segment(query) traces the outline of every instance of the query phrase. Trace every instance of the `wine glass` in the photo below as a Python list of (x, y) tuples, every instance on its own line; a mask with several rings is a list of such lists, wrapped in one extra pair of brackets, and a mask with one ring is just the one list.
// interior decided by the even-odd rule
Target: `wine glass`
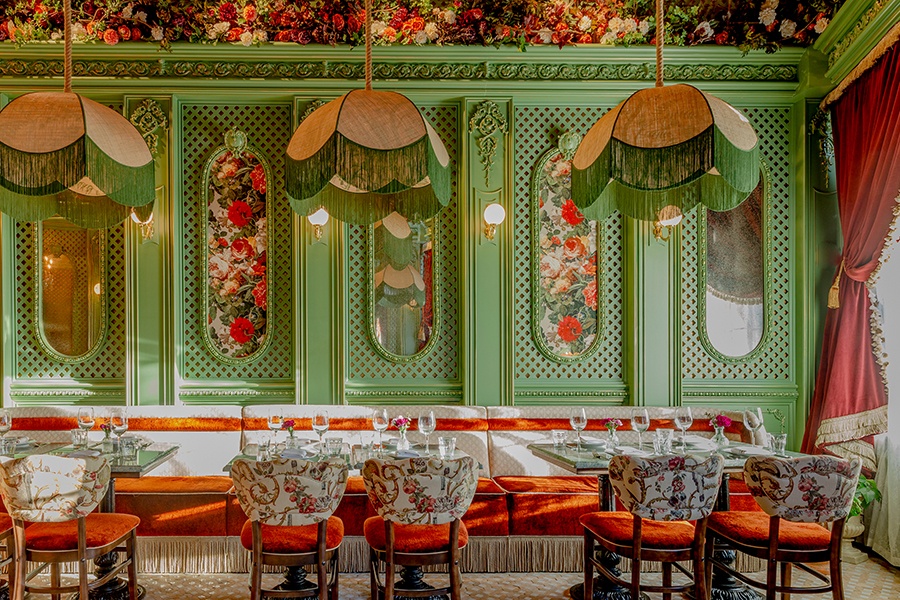
[(763, 423), (762, 409), (759, 407), (746, 407), (742, 412), (742, 417), (744, 425), (747, 429), (751, 430), (752, 434), (753, 443), (756, 443), (757, 435), (757, 431), (762, 427)]
[(277, 432), (282, 428), (284, 420), (281, 411), (275, 410), (270, 412), (267, 421), (268, 428), (273, 433), (272, 445), (274, 446), (277, 442)]
[(91, 430), (94, 426), (95, 422), (94, 411), (92, 407), (82, 407), (78, 409), (77, 416), (77, 424), (79, 428), (85, 431)]
[(384, 431), (386, 431), (390, 423), (386, 409), (373, 409), (372, 421), (374, 430), (378, 432), (379, 445), (379, 449), (383, 449), (383, 444), (382, 435)]
[(576, 441), (577, 451), (581, 452), (581, 432), (586, 428), (587, 420), (585, 409), (583, 407), (573, 409), (570, 416), (570, 423), (572, 427), (576, 432)]
[(324, 455), (325, 451), (322, 438), (329, 428), (329, 417), (327, 413), (323, 411), (320, 411), (315, 413), (312, 419), (312, 429), (319, 437), (319, 444), (320, 450)]
[(430, 455), (429, 442), (431, 433), (435, 432), (436, 424), (436, 420), (433, 411), (429, 411), (418, 416), (418, 428), (426, 437), (426, 444), (425, 453)]
[(109, 420), (109, 424), (112, 432), (117, 436), (118, 446), (120, 453), (122, 448), (121, 439), (122, 435), (127, 432), (129, 426), (128, 421), (127, 413), (125, 409), (117, 409), (112, 412)]
[(648, 430), (650, 423), (649, 414), (646, 408), (636, 408), (633, 412), (631, 420), (631, 425), (633, 430), (638, 433), (639, 439), (639, 450), (642, 450), (642, 434)]
[(11, 430), (12, 426), (12, 417), (8, 410), (4, 409), (0, 409), (0, 437), (4, 437)]
[(675, 416), (675, 423), (681, 432), (682, 446), (682, 451), (686, 453), (686, 430), (690, 428), (693, 423), (693, 418), (690, 406), (681, 406), (676, 409)]

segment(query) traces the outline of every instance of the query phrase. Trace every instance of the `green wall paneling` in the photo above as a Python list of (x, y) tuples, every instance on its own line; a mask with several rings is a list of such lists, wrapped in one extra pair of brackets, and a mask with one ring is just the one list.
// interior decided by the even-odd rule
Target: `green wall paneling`
[(458, 103), (431, 104), (418, 102), (419, 108), (440, 136), (450, 155), (452, 167), (452, 196), (450, 204), (439, 213), (440, 271), (435, 270), (435, 292), (441, 295), (441, 329), (432, 333), (438, 337), (431, 350), (412, 362), (397, 362), (387, 359), (376, 351), (368, 334), (367, 283), (367, 227), (347, 225), (347, 262), (344, 281), (346, 316), (346, 399), (348, 403), (403, 402), (459, 403), (463, 402), (460, 370), (461, 356), (459, 340), (460, 320), (460, 278), (462, 274), (459, 268), (461, 237), (460, 206), (458, 186), (460, 168), (458, 154), (460, 120)]
[[(292, 104), (288, 101), (249, 103), (178, 97), (174, 121), (178, 129), (180, 161), (173, 175), (177, 176), (173, 198), (177, 198), (175, 215), (176, 247), (175, 271), (179, 276), (175, 297), (178, 317), (175, 338), (180, 400), (185, 403), (216, 403), (295, 402), (294, 364), (292, 248), (293, 216), (283, 192), (283, 153), (292, 132)], [(201, 219), (200, 204), (206, 200), (202, 187), (204, 166), (213, 152), (223, 144), (225, 132), (235, 127), (247, 134), (249, 145), (258, 149), (272, 170), (271, 190), (267, 200), (273, 203), (272, 221), (269, 225), (267, 268), (274, 272), (273, 306), (269, 311), (269, 334), (274, 336), (268, 348), (250, 363), (238, 365), (226, 364), (207, 348), (203, 332), (206, 316), (202, 293), (207, 267), (201, 264), (201, 227), (205, 237), (205, 219)]]
[(605, 314), (597, 316), (603, 320), (602, 337), (598, 350), (583, 361), (568, 363), (554, 360), (544, 355), (535, 344), (532, 333), (532, 238), (532, 175), (540, 157), (549, 149), (556, 146), (559, 136), (570, 131), (581, 136), (615, 103), (602, 106), (531, 104), (518, 103), (515, 108), (514, 148), (515, 160), (514, 178), (515, 210), (507, 213), (513, 224), (515, 237), (514, 250), (514, 367), (515, 385), (514, 400), (516, 404), (543, 404), (555, 402), (586, 402), (619, 403), (627, 401), (623, 359), (623, 261), (624, 219), (616, 214), (598, 227), (598, 238), (602, 238), (604, 261), (598, 268), (598, 282), (603, 284)]

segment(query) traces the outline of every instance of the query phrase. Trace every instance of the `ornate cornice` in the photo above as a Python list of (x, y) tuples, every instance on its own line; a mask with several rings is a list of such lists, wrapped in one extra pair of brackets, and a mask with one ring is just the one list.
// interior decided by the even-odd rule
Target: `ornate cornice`
[(408, 390), (346, 390), (344, 396), (358, 398), (454, 398), (459, 399), (462, 394), (462, 390), (452, 391), (430, 391)]
[(871, 8), (866, 12), (862, 16), (853, 28), (835, 44), (834, 48), (828, 57), (829, 67), (833, 67), (836, 63), (850, 47), (854, 44), (857, 39), (887, 4), (887, 0), (877, 0)]
[(585, 391), (570, 391), (566, 392), (552, 391), (515, 391), (514, 397), (555, 398), (592, 398), (596, 397), (603, 398), (623, 398), (627, 396), (626, 390), (606, 391), (599, 391), (587, 390)]

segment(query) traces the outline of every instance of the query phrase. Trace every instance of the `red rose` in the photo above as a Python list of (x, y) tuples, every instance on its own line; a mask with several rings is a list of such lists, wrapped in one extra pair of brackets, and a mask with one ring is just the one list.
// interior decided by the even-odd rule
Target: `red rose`
[(131, 39), (131, 31), (130, 27), (123, 25), (118, 27), (117, 32), (122, 41), (127, 41)]
[(722, 31), (715, 36), (715, 43), (719, 45), (723, 45), (728, 43), (728, 34), (726, 31)]
[(251, 22), (255, 20), (257, 16), (257, 11), (255, 6), (248, 4), (243, 9), (243, 17), (247, 22)]
[(582, 326), (578, 320), (571, 316), (565, 316), (559, 321), (557, 333), (562, 340), (566, 342), (571, 342), (577, 339), (582, 334)]
[(561, 210), (563, 219), (571, 225), (579, 225), (584, 219), (583, 215), (571, 199), (567, 199), (563, 205)]
[(561, 244), (561, 240), (557, 236), (553, 236), (550, 241), (551, 241), (551, 243), (555, 245), (559, 245)]
[(265, 170), (261, 164), (257, 164), (250, 173), (253, 189), (261, 194), (266, 194), (266, 177)]
[(131, 39), (134, 41), (138, 41), (142, 38), (142, 34), (139, 28), (134, 26), (131, 30)]
[(579, 236), (574, 236), (567, 239), (564, 244), (564, 253), (567, 258), (579, 258), (587, 254), (587, 248)]
[(227, 248), (229, 246), (229, 242), (224, 238), (219, 238), (217, 241), (218, 245), (223, 248)]
[(578, 42), (584, 44), (588, 44), (593, 42), (593, 39), (590, 33), (584, 33), (578, 38)]
[(596, 280), (589, 283), (582, 291), (586, 305), (593, 310), (597, 310), (598, 304), (598, 293)]
[(255, 247), (245, 238), (238, 238), (232, 242), (231, 246), (232, 252), (232, 258), (239, 261), (254, 257), (255, 252)]
[(332, 23), (335, 29), (339, 31), (343, 30), (345, 23), (344, 17), (340, 14), (335, 13), (332, 18)]
[(222, 4), (219, 8), (219, 16), (222, 21), (227, 21), (232, 22), (237, 19), (237, 11), (233, 3), (227, 2)]
[(361, 23), (359, 19), (353, 15), (350, 15), (347, 20), (348, 30), (352, 33), (357, 33), (361, 27)]
[(246, 225), (252, 216), (252, 209), (246, 202), (239, 200), (235, 200), (228, 209), (228, 218), (236, 227), (242, 227)]
[(103, 32), (103, 39), (106, 44), (111, 45), (116, 45), (119, 41), (119, 36), (117, 32), (113, 29), (108, 29)]
[(240, 40), (240, 37), (244, 30), (241, 28), (233, 28), (228, 31), (226, 37), (226, 41), (231, 42), (236, 42)]
[(252, 290), (252, 294), (254, 298), (256, 306), (264, 310), (267, 310), (267, 286), (266, 279), (262, 279)]
[(237, 317), (232, 323), (230, 327), (230, 337), (238, 343), (243, 344), (247, 343), (255, 332), (255, 329), (251, 321), (243, 317)]

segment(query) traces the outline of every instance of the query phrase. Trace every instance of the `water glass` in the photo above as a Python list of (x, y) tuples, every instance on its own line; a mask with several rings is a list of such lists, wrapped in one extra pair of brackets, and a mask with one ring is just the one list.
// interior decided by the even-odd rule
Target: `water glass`
[(132, 459), (136, 457), (137, 451), (137, 439), (133, 436), (124, 436), (119, 438), (119, 446), (120, 452), (123, 458)]
[(75, 449), (82, 448), (86, 447), (88, 443), (88, 431), (81, 429), (71, 429), (70, 432), (72, 440), (72, 444)]
[(456, 437), (438, 437), (439, 447), (439, 454), (441, 459), (448, 459), (454, 456), (456, 445)]
[(776, 455), (782, 457), (786, 456), (786, 447), (787, 433), (779, 433), (771, 436), (772, 444), (772, 448), (775, 454)]
[(0, 409), (0, 435), (4, 436), (11, 430), (12, 426), (12, 417), (8, 410), (4, 409)]
[(12, 457), (15, 453), (17, 442), (16, 438), (4, 437), (0, 439), (0, 453), (6, 456)]
[(265, 439), (259, 441), (257, 445), (257, 450), (256, 461), (267, 461), (271, 459), (271, 454), (270, 452), (271, 448), (269, 439)]
[(670, 454), (672, 451), (672, 442), (674, 434), (674, 429), (662, 428), (664, 429), (657, 429), (655, 432), (653, 441), (655, 454), (660, 455)]
[(326, 446), (326, 451), (329, 456), (340, 456), (342, 451), (343, 445), (343, 439), (339, 437), (334, 438), (328, 438), (325, 440)]
[(563, 448), (565, 445), (568, 432), (564, 430), (551, 430), (551, 437), (554, 447), (557, 449)]
[(367, 460), (373, 456), (373, 442), (363, 442), (359, 447), (353, 449), (353, 464), (350, 468), (361, 468)]

